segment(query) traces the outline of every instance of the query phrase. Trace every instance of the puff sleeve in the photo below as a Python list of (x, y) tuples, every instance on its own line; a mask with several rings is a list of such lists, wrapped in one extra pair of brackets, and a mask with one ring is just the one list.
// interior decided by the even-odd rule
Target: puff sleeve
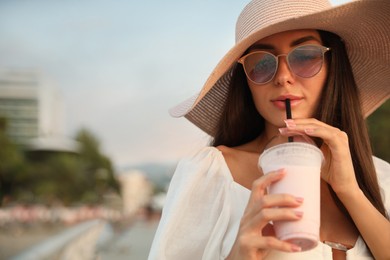
[[(238, 223), (231, 223), (232, 214), (231, 209), (231, 196), (234, 196), (234, 190), (232, 190), (233, 180), (220, 151), (212, 147), (206, 147), (191, 157), (182, 160), (178, 165), (170, 184), (161, 219), (149, 255), (149, 260), (161, 259), (165, 260), (176, 259), (196, 260), (203, 259), (224, 259), (230, 251), (238, 229)], [(244, 211), (242, 207), (240, 214)]]

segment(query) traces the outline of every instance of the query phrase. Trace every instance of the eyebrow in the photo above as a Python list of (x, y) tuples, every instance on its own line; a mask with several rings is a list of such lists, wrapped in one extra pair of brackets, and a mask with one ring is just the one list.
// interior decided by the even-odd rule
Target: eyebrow
[[(313, 36), (306, 36), (293, 41), (292, 43), (291, 41), (290, 47), (293, 47), (305, 42), (314, 40), (315, 41), (320, 42), (320, 40)], [(246, 51), (249, 52), (253, 50), (260, 49), (270, 50), (275, 49), (273, 45), (267, 44), (254, 44), (256, 45), (253, 45)]]
[(294, 47), (295, 46), (305, 42), (314, 40), (315, 41), (320, 42), (320, 40), (313, 36), (305, 36), (307, 37), (300, 38), (294, 41), (290, 44), (290, 47)]

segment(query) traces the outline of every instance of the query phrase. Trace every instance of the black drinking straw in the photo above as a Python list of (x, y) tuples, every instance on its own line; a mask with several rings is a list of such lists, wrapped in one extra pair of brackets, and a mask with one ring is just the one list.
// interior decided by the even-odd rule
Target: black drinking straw
[[(285, 101), (286, 109), (286, 115), (287, 119), (292, 119), (291, 106), (290, 99), (286, 99)], [(288, 142), (293, 142), (293, 137), (291, 136), (288, 137)]]

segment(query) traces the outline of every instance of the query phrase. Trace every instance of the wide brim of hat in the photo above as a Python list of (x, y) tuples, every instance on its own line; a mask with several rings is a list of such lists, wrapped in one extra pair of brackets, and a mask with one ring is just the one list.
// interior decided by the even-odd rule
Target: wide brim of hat
[(259, 40), (276, 33), (290, 30), (303, 29), (316, 29), (332, 32), (340, 36), (345, 43), (354, 75), (359, 91), (364, 116), (367, 117), (390, 97), (390, 0), (360, 0), (337, 6), (317, 13), (286, 20), (269, 26), (253, 32), (239, 42), (232, 48), (228, 52), (217, 65), (205, 83), (200, 93), (183, 102), (169, 111), (173, 117), (185, 117), (208, 134), (214, 136), (215, 130), (224, 106), (232, 73), (238, 60), (249, 47)]

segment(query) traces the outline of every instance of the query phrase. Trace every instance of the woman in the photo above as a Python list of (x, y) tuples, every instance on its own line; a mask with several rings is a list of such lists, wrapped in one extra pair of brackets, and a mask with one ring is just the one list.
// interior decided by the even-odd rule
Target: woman
[[(388, 217), (390, 210), (390, 164), (372, 156), (364, 119), (390, 97), (390, 34), (389, 1), (358, 1), (332, 8), (326, 0), (275, 1), (267, 0), (254, 0), (247, 5), (239, 17), (236, 30), (236, 44), (216, 67), (197, 98), (188, 100), (170, 112), (175, 116), (184, 116), (213, 137), (212, 145), (181, 161), (171, 182), (163, 215), (148, 259), (390, 259), (390, 224)], [(268, 141), (279, 133), (285, 136), (304, 134), (317, 139), (327, 163), (321, 168), (321, 212), (320, 243), (313, 249), (302, 253), (299, 247), (275, 237), (271, 221), (284, 220), (299, 220), (304, 213), (294, 210), (305, 201), (288, 194), (280, 195), (266, 194), (266, 188), (284, 177), (285, 173), (283, 169), (265, 175), (257, 166), (258, 159)], [(285, 120), (285, 101), (290, 98), (294, 119)]]

